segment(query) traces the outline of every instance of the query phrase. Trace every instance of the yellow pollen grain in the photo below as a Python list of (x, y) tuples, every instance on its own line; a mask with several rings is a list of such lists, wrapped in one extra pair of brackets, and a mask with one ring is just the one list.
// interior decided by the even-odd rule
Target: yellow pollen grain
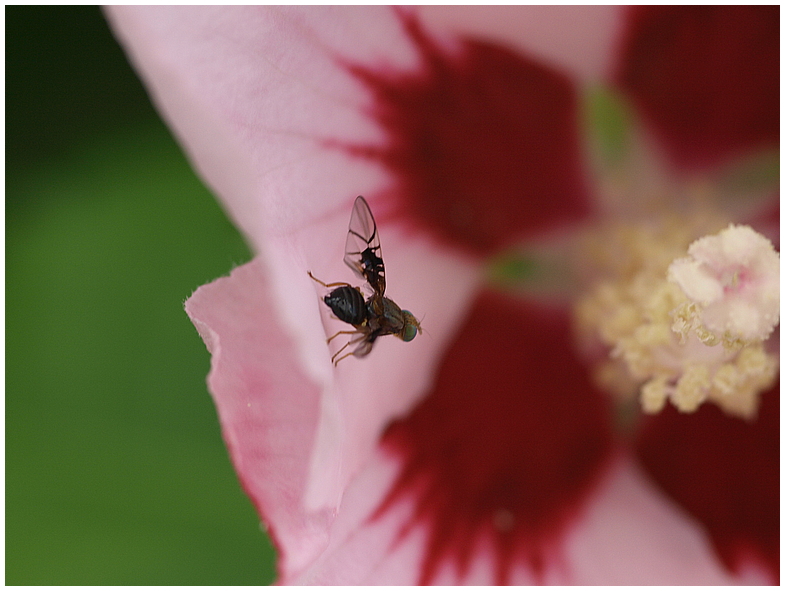
[(641, 402), (644, 412), (651, 414), (659, 413), (664, 407), (668, 397), (667, 384), (667, 376), (660, 375), (654, 378), (645, 383), (641, 389)]
[(693, 412), (707, 399), (711, 383), (709, 370), (706, 366), (698, 365), (687, 367), (677, 382), (672, 398), (674, 405), (681, 411), (687, 413)]

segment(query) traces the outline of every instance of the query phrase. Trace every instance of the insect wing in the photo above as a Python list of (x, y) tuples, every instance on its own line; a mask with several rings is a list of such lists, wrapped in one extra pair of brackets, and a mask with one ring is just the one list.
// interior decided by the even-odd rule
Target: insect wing
[[(372, 333), (362, 328), (340, 349), (332, 356), (332, 362), (336, 365), (342, 360), (350, 356), (363, 357), (369, 354), (372, 349), (375, 338)], [(344, 350), (354, 344), (354, 348), (348, 353), (341, 355)]]
[(361, 195), (355, 201), (350, 220), (346, 243), (344, 261), (358, 276), (366, 280), (377, 295), (383, 295), (386, 288), (384, 264), (382, 258), (380, 241), (375, 220), (367, 203)]
[(351, 354), (356, 357), (363, 357), (369, 354), (373, 347), (375, 340), (371, 340), (371, 334), (365, 334), (361, 336), (363, 337), (353, 339), (350, 343), (355, 345), (355, 346)]

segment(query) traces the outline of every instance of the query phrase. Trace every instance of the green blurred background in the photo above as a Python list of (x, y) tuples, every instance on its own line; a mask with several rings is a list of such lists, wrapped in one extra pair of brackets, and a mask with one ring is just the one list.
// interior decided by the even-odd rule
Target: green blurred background
[(274, 555), (249, 501), (241, 490), (222, 441), (214, 407), (204, 385), (210, 359), (181, 304), (196, 288), (250, 259), (248, 250), (211, 195), (196, 178), (154, 110), (97, 7), (6, 7), (6, 585), (265, 584), (274, 579)]

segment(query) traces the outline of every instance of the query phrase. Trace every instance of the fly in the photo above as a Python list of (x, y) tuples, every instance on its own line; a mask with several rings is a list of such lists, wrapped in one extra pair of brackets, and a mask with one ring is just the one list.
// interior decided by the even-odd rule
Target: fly
[[(350, 220), (345, 249), (344, 262), (370, 286), (371, 295), (366, 299), (360, 288), (344, 282), (324, 283), (308, 271), (308, 275), (315, 281), (327, 288), (335, 288), (322, 299), (337, 318), (353, 326), (353, 330), (339, 331), (328, 339), (328, 344), (340, 334), (351, 335), (349, 341), (333, 355), (332, 361), (335, 365), (347, 356), (363, 357), (369, 354), (377, 338), (386, 335), (394, 335), (406, 342), (413, 340), (417, 333), (422, 331), (419, 321), (409, 311), (401, 309), (395, 302), (384, 296), (386, 285), (384, 265), (376, 223), (368, 204), (361, 195), (355, 200)], [(349, 345), (355, 345), (353, 350), (339, 357)]]

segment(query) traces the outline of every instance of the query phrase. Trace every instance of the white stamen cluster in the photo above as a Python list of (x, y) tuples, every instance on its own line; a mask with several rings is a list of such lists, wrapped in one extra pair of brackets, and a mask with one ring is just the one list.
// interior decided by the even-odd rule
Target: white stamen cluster
[(575, 306), (576, 324), (585, 346), (599, 344), (606, 355), (595, 356), (595, 376), (602, 387), (622, 397), (639, 396), (644, 412), (659, 412), (668, 400), (682, 412), (694, 412), (703, 402), (712, 401), (729, 414), (749, 418), (757, 412), (758, 394), (772, 385), (778, 370), (777, 356), (767, 350), (763, 344), (779, 321), (779, 257), (770, 242), (746, 226), (735, 226), (687, 244), (702, 230), (690, 229), (682, 219), (604, 228), (582, 251), (594, 267), (594, 283)]
[(690, 244), (687, 257), (676, 259), (668, 268), (668, 279), (679, 286), (690, 301), (678, 314), (678, 330), (683, 336), (693, 330), (706, 345), (721, 342), (727, 346), (765, 340), (779, 322), (779, 255), (774, 249), (770, 241), (747, 226), (731, 225), (717, 234), (701, 238)]

